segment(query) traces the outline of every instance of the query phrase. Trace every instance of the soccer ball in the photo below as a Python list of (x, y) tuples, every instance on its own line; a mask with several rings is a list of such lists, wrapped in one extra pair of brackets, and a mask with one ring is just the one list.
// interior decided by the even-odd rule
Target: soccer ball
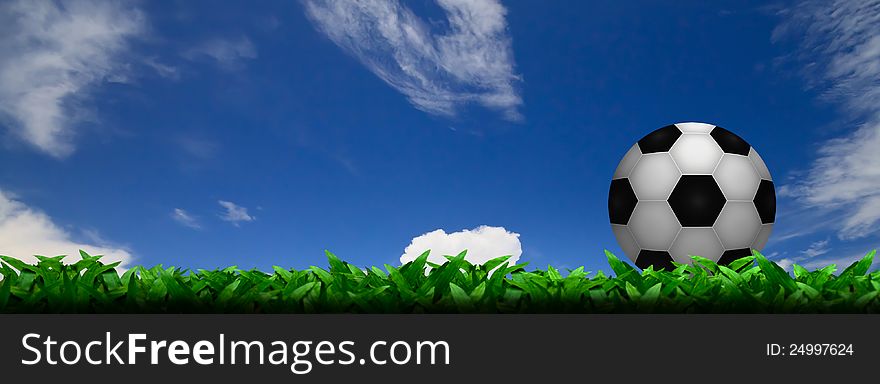
[(670, 125), (651, 132), (631, 147), (620, 162), (612, 178), (608, 200), (609, 216), (613, 233), (626, 255), (642, 270), (652, 265), (655, 270), (674, 268), (672, 262), (691, 264), (691, 255), (698, 255), (722, 264), (751, 254), (751, 249), (761, 250), (767, 242), (775, 220), (776, 200), (774, 186), (768, 168), (753, 147), (737, 135), (721, 127), (703, 123), (688, 122)]

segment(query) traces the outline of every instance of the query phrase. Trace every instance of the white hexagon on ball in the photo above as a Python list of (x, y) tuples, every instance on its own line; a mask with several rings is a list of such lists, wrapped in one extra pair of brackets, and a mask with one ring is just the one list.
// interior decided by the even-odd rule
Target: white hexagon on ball
[(632, 170), (641, 157), (641, 153), (637, 144), (632, 146), (621, 161), (616, 169), (613, 179), (628, 178)]
[(723, 153), (721, 149), (708, 134), (685, 134), (680, 137), (672, 147), (671, 152), (673, 159), (680, 170), (684, 174), (711, 174), (722, 157)]
[(747, 202), (730, 201), (726, 203), (714, 225), (713, 229), (717, 234), (723, 246), (727, 249), (732, 249), (747, 248), (751, 247), (762, 226), (760, 218), (753, 203)]
[(642, 155), (633, 169), (629, 177), (633, 190), (640, 201), (659, 200), (666, 200), (671, 192), (680, 176), (680, 172), (669, 153), (655, 153), (657, 154)]
[(738, 200), (751, 201), (754, 197), (761, 179), (752, 161), (748, 157), (736, 155), (725, 154), (713, 173), (714, 177), (727, 200)]
[(680, 226), (674, 214), (668, 204), (664, 201), (640, 201), (633, 212), (632, 217), (628, 226), (634, 238), (640, 249), (653, 250), (668, 250), (680, 228)]
[(697, 122), (686, 122), (684, 123), (678, 123), (674, 124), (682, 133), (686, 134), (690, 133), (705, 134), (709, 134), (715, 126), (710, 124)]
[(688, 227), (680, 230), (669, 251), (674, 261), (680, 263), (691, 263), (691, 256), (700, 256), (711, 259), (717, 260), (725, 250), (715, 232), (712, 228), (700, 227)]
[(671, 269), (677, 263), (692, 263), (691, 256), (701, 256), (722, 264), (750, 254), (752, 249), (761, 250), (768, 241), (775, 219), (775, 191), (769, 169), (753, 147), (737, 135), (721, 127), (701, 122), (685, 122), (666, 126), (651, 132), (629, 148), (613, 174), (608, 203), (613, 233), (627, 257), (640, 268)]

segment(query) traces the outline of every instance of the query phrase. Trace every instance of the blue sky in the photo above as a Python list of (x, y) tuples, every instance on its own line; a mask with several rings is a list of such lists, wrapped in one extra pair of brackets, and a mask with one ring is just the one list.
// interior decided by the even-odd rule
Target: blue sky
[(272, 265), (299, 268), (325, 264), (325, 248), (356, 265), (399, 264), (406, 248), (467, 246), (483, 254), (522, 252), (519, 260), (532, 266), (608, 270), (602, 249), (621, 254), (607, 222), (607, 190), (614, 168), (629, 146), (649, 131), (677, 121), (704, 121), (724, 126), (746, 139), (760, 152), (775, 178), (779, 200), (777, 224), (764, 253), (788, 267), (793, 262), (814, 267), (833, 262), (846, 265), (878, 245), (880, 159), (874, 154), (880, 141), (880, 20), (877, 1), (818, 2), (632, 2), (436, 1), (343, 3), (309, 0), (260, 2), (154, 1), (147, 2), (9, 1), (0, 6), (0, 253), (24, 258), (31, 254), (74, 253), (80, 248), (132, 264), (212, 269), (231, 265), (268, 270)]

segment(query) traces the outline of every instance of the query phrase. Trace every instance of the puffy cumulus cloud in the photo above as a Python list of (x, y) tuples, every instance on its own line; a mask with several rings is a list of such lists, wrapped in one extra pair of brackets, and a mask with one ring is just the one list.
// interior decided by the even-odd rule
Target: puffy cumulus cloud
[(414, 260), (426, 250), (430, 250), (428, 261), (437, 264), (444, 264), (447, 260), (444, 255), (456, 256), (463, 251), (468, 250), (465, 259), (472, 264), (482, 264), (491, 259), (502, 256), (511, 255), (508, 261), (512, 265), (518, 261), (522, 253), (522, 249), (518, 233), (510, 232), (503, 227), (483, 226), (470, 230), (464, 230), (459, 232), (447, 233), (440, 229), (415, 237), (405, 249), (403, 254), (400, 258), (401, 263), (406, 263)]
[(130, 39), (144, 32), (144, 19), (140, 11), (121, 2), (81, 0), (42, 1), (20, 0), (0, 3), (0, 123), (16, 135), (39, 150), (56, 157), (68, 156), (73, 150), (74, 122), (87, 106), (81, 98), (93, 87), (105, 81), (114, 81), (126, 78), (122, 58)]
[(452, 116), (461, 104), (475, 103), (500, 111), (509, 121), (522, 119), (518, 110), (522, 100), (516, 87), (519, 77), (515, 74), (511, 39), (507, 33), (506, 10), (497, 0), (437, 0), (437, 5), (447, 14), (444, 31), (434, 31), (432, 26), (414, 14), (411, 9), (397, 0), (340, 1), (326, 0), (304, 0), (306, 13), (318, 29), (344, 50), (358, 59), (372, 72), (398, 91), (404, 94), (415, 107), (432, 114)]
[(128, 250), (107, 243), (93, 234), (89, 237), (93, 240), (101, 240), (96, 244), (90, 244), (72, 240), (70, 233), (57, 226), (49, 216), (20, 202), (10, 195), (0, 190), (0, 255), (11, 256), (29, 263), (33, 263), (37, 261), (34, 255), (52, 256), (63, 255), (69, 255), (63, 261), (67, 263), (73, 263), (80, 259), (79, 251), (82, 250), (92, 255), (104, 255), (101, 260), (104, 264), (121, 260), (122, 270), (132, 259), (132, 254)]
[(880, 0), (819, 0), (802, 2), (793, 7), (780, 11), (785, 20), (774, 32), (774, 40), (797, 39), (801, 42), (800, 52), (794, 56), (806, 63), (804, 75), (810, 86), (819, 91), (824, 100), (839, 104), (847, 114), (844, 120), (855, 123), (849, 132), (826, 142), (820, 147), (817, 158), (810, 167), (805, 177), (795, 184), (781, 187), (781, 195), (793, 197), (810, 208), (819, 208), (844, 219), (834, 221), (838, 237), (843, 240), (852, 240), (876, 233), (880, 226), (880, 159), (876, 152), (880, 145), (880, 47)]

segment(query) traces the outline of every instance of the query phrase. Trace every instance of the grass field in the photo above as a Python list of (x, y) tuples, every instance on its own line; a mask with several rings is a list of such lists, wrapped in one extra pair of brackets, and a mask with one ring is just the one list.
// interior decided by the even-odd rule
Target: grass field
[(506, 257), (495, 258), (481, 266), (467, 263), (464, 252), (439, 265), (427, 263), (427, 252), (412, 262), (399, 267), (387, 266), (365, 270), (345, 262), (327, 251), (328, 268), (311, 267), (305, 270), (290, 270), (275, 266), (273, 273), (231, 267), (220, 270), (184, 271), (174, 267), (133, 267), (121, 275), (114, 269), (118, 264), (102, 265), (99, 257), (82, 253), (82, 259), (73, 264), (62, 264), (61, 257), (41, 257), (35, 266), (10, 257), (1, 256), (0, 313), (340, 313), (717, 313), (880, 313), (880, 271), (870, 272), (875, 250), (838, 273), (834, 264), (811, 272), (795, 264), (792, 275), (757, 252), (723, 267), (703, 258), (695, 257), (694, 265), (681, 265), (672, 271), (637, 270), (606, 251), (609, 264), (614, 276), (585, 272), (582, 267), (564, 274), (550, 266), (545, 270), (525, 271), (524, 265), (508, 265)]

